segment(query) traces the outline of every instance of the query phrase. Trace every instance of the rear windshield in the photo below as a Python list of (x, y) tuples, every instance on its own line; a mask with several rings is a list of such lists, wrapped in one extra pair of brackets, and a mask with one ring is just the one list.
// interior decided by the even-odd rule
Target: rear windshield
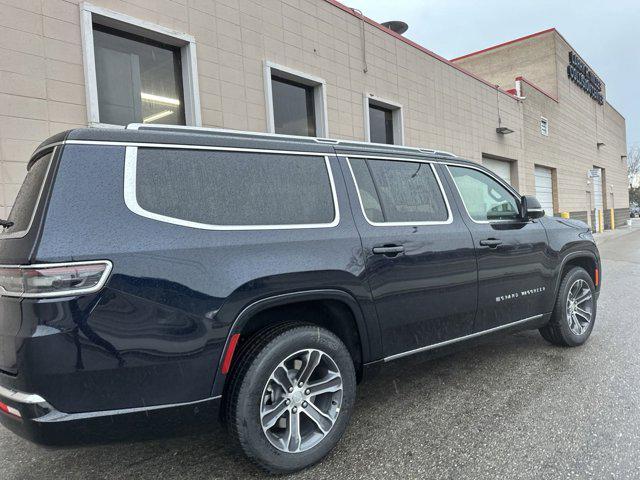
[(11, 211), (7, 220), (14, 223), (12, 226), (1, 230), (0, 235), (13, 235), (24, 233), (29, 229), (48, 169), (51, 161), (52, 153), (48, 153), (32, 164), (18, 193)]

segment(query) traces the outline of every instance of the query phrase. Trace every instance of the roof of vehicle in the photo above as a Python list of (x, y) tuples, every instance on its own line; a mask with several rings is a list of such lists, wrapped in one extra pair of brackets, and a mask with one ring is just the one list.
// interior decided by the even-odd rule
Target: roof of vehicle
[(369, 154), (403, 156), (444, 160), (467, 163), (452, 153), (431, 149), (323, 138), (298, 136), (207, 128), (164, 125), (131, 124), (124, 128), (85, 128), (71, 130), (54, 135), (41, 144), (36, 151), (46, 148), (52, 144), (68, 141), (79, 142), (112, 142), (118, 144), (145, 143), (169, 145), (217, 146), (326, 153), (338, 153), (347, 154), (357, 152)]

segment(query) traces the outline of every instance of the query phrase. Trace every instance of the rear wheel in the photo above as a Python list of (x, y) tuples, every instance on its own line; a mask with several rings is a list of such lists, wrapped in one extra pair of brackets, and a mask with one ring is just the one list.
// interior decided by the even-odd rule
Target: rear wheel
[(313, 464), (325, 456), (337, 443), (345, 431), (354, 404), (356, 385), (354, 365), (348, 350), (339, 338), (325, 329), (310, 325), (284, 325), (255, 336), (251, 344), (244, 348), (238, 366), (231, 371), (232, 379), (227, 395), (226, 419), (230, 433), (247, 456), (261, 467), (272, 473), (292, 472)]
[(540, 329), (541, 336), (553, 344), (564, 346), (575, 346), (582, 345), (589, 337), (594, 325), (597, 309), (594, 283), (587, 271), (580, 267), (573, 267), (564, 275), (559, 289), (558, 296), (552, 316), (548, 324)]

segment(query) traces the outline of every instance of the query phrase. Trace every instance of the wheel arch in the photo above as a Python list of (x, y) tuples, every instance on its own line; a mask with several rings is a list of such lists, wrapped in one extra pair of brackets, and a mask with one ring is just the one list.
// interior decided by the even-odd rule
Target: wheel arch
[(555, 285), (555, 299), (557, 297), (562, 279), (568, 270), (573, 267), (576, 266), (583, 268), (588, 272), (598, 291), (600, 284), (600, 263), (595, 253), (590, 251), (579, 251), (569, 253), (563, 258)]
[[(256, 301), (246, 306), (237, 316), (228, 332), (223, 351), (219, 361), (213, 388), (213, 396), (222, 395), (226, 381), (226, 377), (221, 368), (234, 336), (239, 334), (242, 339), (250, 338), (263, 329), (279, 323), (295, 321), (295, 322), (317, 324), (333, 332), (345, 343), (354, 361), (358, 378), (361, 378), (363, 364), (370, 360), (370, 348), (365, 319), (359, 304), (351, 294), (337, 289), (320, 289), (304, 291), (292, 292), (270, 296)], [(231, 373), (238, 356), (234, 352), (231, 361)]]

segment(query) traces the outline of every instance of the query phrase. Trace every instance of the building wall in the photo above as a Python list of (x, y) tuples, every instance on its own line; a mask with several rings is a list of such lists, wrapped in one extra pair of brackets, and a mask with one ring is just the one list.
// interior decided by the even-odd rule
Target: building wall
[[(596, 166), (605, 169), (606, 193), (604, 200), (604, 209), (628, 207), (628, 180), (626, 168), (626, 128), (624, 118), (605, 100), (604, 105), (599, 105), (585, 92), (568, 78), (566, 71), (569, 54), (574, 49), (560, 35), (556, 35), (556, 60), (558, 67), (558, 100), (563, 107), (561, 111), (561, 120), (567, 140), (566, 144), (573, 146), (576, 152), (575, 167), (578, 174), (582, 173), (582, 185), (586, 184), (585, 166)], [(577, 209), (583, 200), (579, 182), (573, 185), (568, 202), (571, 209)], [(592, 184), (587, 188), (593, 192)], [(597, 143), (604, 143), (598, 148)]]
[[(491, 81), (507, 86), (504, 82), (522, 77), (520, 95), (526, 98), (522, 101), (523, 113), (524, 160), (520, 166), (530, 173), (536, 164), (555, 169), (558, 180), (558, 187), (555, 192), (558, 213), (569, 212), (576, 217), (588, 217), (586, 211), (589, 207), (589, 198), (593, 199), (593, 185), (587, 178), (588, 171), (595, 166), (605, 169), (606, 193), (604, 197), (604, 209), (616, 208), (622, 211), (628, 206), (626, 163), (622, 158), (626, 150), (625, 120), (607, 101), (601, 106), (568, 78), (566, 72), (569, 61), (569, 52), (574, 50), (556, 30), (550, 30), (532, 37), (462, 58), (455, 63)], [(525, 174), (525, 183), (519, 185), (523, 191), (535, 192), (535, 177)], [(549, 136), (543, 136), (540, 131), (539, 124), (541, 117), (546, 117), (549, 125)]]
[[(370, 94), (403, 105), (405, 145), (442, 149), (479, 162), (484, 154), (516, 161), (517, 183), (522, 193), (534, 194), (533, 165), (538, 163), (559, 168), (560, 210), (585, 210), (586, 197), (579, 194), (584, 177), (574, 180), (575, 171), (586, 171), (592, 164), (593, 151), (563, 141), (565, 125), (582, 146), (580, 136), (596, 127), (594, 119), (581, 119), (584, 111), (594, 110), (593, 101), (575, 86), (558, 83), (558, 96), (579, 105), (579, 122), (574, 111), (563, 113), (565, 102), (557, 103), (534, 90), (523, 102), (460, 70), (440, 58), (402, 40), (325, 0), (94, 0), (93, 4), (192, 35), (196, 42), (202, 126), (261, 131), (267, 130), (263, 72), (267, 60), (326, 80), (329, 136), (341, 139), (364, 140), (364, 95)], [(37, 144), (50, 135), (69, 128), (86, 126), (87, 118), (78, 1), (72, 0), (0, 0), (0, 155), (0, 217), (7, 216), (25, 172), (26, 161)], [(598, 132), (609, 140), (597, 159), (615, 184), (615, 207), (623, 206), (626, 173), (623, 165), (614, 165), (612, 152), (624, 144), (624, 120), (611, 107), (605, 107)], [(545, 142), (536, 137), (540, 112), (549, 116), (553, 140)], [(498, 118), (515, 133), (497, 135)], [(546, 58), (540, 78), (546, 79)], [(564, 52), (556, 52), (558, 66)], [(552, 36), (538, 40), (546, 45)]]
[(557, 34), (555, 30), (551, 29), (539, 34), (514, 42), (508, 42), (500, 46), (452, 60), (456, 64), (495, 84), (507, 89), (513, 88), (515, 77), (522, 76), (534, 80), (539, 87), (557, 97), (557, 79), (555, 38)]

